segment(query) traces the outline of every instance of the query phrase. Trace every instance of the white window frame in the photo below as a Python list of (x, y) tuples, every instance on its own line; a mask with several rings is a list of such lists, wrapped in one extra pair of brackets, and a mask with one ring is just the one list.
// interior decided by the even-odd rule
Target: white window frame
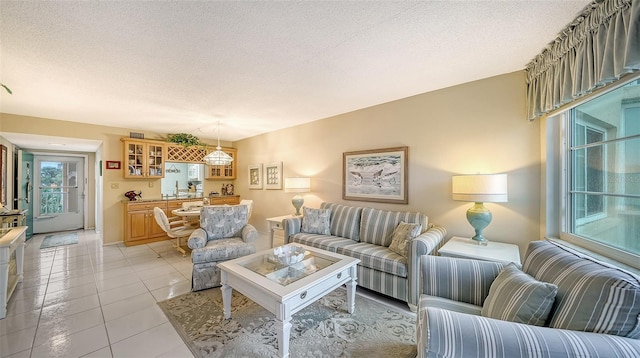
[[(563, 240), (594, 252), (608, 258), (640, 270), (640, 256), (624, 250), (571, 233), (571, 211), (569, 189), (571, 184), (570, 151), (570, 141), (571, 109), (587, 100), (583, 100), (575, 103), (570, 107), (552, 117), (547, 119), (546, 154), (547, 160), (545, 172), (548, 174), (542, 179), (547, 181), (545, 187), (548, 194), (558, 190), (560, 195), (555, 199), (546, 200), (546, 237), (552, 238), (558, 236)], [(640, 74), (631, 79), (612, 87), (609, 91), (612, 91), (629, 83), (640, 79)]]

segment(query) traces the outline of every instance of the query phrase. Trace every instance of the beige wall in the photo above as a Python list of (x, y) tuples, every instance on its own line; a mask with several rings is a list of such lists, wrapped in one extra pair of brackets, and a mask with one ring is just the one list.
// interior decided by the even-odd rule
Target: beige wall
[[(102, 146), (99, 150), (99, 154), (91, 153), (90, 157), (89, 178), (98, 186), (98, 190), (90, 193), (92, 205), (102, 194), (101, 205), (95, 218), (98, 227), (103, 226), (102, 231), (103, 239), (105, 244), (123, 241), (123, 206), (121, 202), (124, 198), (123, 194), (130, 190), (142, 190), (144, 198), (161, 198), (160, 179), (151, 180), (123, 179), (121, 170), (104, 170), (101, 179), (93, 174), (99, 172), (96, 162), (110, 160), (123, 161), (121, 137), (128, 137), (131, 130), (122, 128), (84, 124), (66, 121), (62, 121), (0, 113), (0, 137), (3, 132), (12, 133), (22, 133), (97, 140), (102, 142)], [(161, 139), (167, 135), (162, 134), (145, 132), (145, 139)], [(205, 190), (209, 191), (219, 187), (216, 182), (205, 183)], [(112, 189), (112, 184), (118, 187)], [(154, 187), (149, 187), (151, 182)], [(105, 225), (100, 225), (101, 221)], [(103, 192), (99, 193), (100, 188)]]
[[(431, 221), (447, 228), (449, 236), (470, 236), (474, 233), (466, 220), (465, 212), (472, 204), (453, 201), (450, 195), (452, 174), (485, 173), (507, 173), (509, 177), (509, 203), (485, 204), (494, 214), (493, 223), (484, 231), (487, 239), (519, 244), (523, 252), (527, 242), (539, 239), (540, 205), (540, 123), (525, 121), (525, 88), (524, 71), (511, 73), (419, 95), (227, 144), (238, 149), (238, 179), (234, 182), (237, 194), (254, 201), (254, 212), (251, 221), (265, 237), (268, 231), (264, 218), (292, 213), (291, 194), (280, 190), (248, 190), (247, 165), (283, 162), (284, 177), (305, 175), (312, 177), (312, 193), (305, 194), (305, 206), (318, 207), (322, 201), (343, 202), (350, 205), (369, 206), (392, 210), (412, 210), (426, 213)], [(342, 152), (392, 147), (409, 146), (409, 205), (342, 201)], [(121, 137), (130, 135), (128, 129), (89, 125), (2, 114), (2, 131), (95, 139), (103, 141), (101, 160), (122, 160)], [(105, 170), (103, 180), (104, 243), (121, 242), (123, 217), (121, 200), (126, 190), (142, 190), (145, 198), (160, 197), (159, 179), (151, 189), (147, 180), (124, 180), (120, 171)], [(205, 181), (205, 192), (219, 189), (220, 181)], [(161, 138), (159, 134), (145, 133), (146, 138)], [(112, 189), (110, 184), (117, 184), (120, 188)]]
[[(509, 203), (485, 204), (493, 212), (494, 220), (485, 231), (487, 239), (519, 244), (522, 252), (528, 242), (539, 238), (540, 150), (539, 123), (525, 120), (525, 87), (524, 72), (512, 73), (423, 94), (235, 142), (239, 155), (239, 178), (235, 188), (244, 198), (254, 199), (254, 213), (252, 219), (260, 230), (267, 231), (264, 218), (292, 213), (291, 194), (280, 190), (248, 190), (247, 165), (282, 161), (284, 176), (310, 176), (312, 180), (312, 192), (305, 195), (305, 206), (318, 207), (322, 201), (341, 202), (351, 205), (370, 206), (392, 210), (412, 210), (426, 213), (431, 221), (447, 228), (449, 236), (473, 236), (473, 230), (466, 220), (465, 213), (471, 204), (451, 200), (451, 175), (456, 174), (489, 173), (507, 173), (509, 182)], [(392, 147), (409, 146), (409, 205), (371, 203), (342, 200), (342, 152)]]

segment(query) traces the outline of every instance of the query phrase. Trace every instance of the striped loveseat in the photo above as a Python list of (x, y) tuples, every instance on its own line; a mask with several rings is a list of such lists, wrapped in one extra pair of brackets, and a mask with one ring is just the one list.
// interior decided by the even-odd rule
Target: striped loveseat
[[(418, 300), (419, 256), (434, 253), (441, 247), (446, 232), (444, 228), (428, 223), (428, 217), (422, 213), (403, 211), (387, 211), (365, 207), (356, 207), (333, 203), (322, 203), (320, 208), (330, 211), (330, 225), (328, 234), (314, 234), (301, 232), (303, 218), (299, 217), (283, 220), (285, 243), (294, 242), (357, 258), (361, 260), (358, 266), (358, 285), (406, 302), (412, 310), (416, 310)], [(419, 235), (411, 240), (407, 247), (406, 257), (389, 249), (394, 231), (401, 222), (421, 224)]]
[[(417, 326), (418, 357), (640, 357), (640, 277), (611, 265), (599, 261), (552, 241), (536, 241), (529, 244), (521, 271), (516, 265), (473, 260), (428, 256), (421, 257), (422, 274)], [(492, 310), (500, 311), (498, 317), (490, 318)]]

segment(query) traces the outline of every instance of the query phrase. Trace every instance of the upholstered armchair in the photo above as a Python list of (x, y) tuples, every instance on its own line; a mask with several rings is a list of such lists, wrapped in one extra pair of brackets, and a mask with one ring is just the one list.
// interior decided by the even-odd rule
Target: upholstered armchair
[(214, 287), (220, 286), (220, 271), (216, 265), (221, 262), (251, 254), (256, 252), (254, 244), (259, 235), (256, 229), (248, 223), (248, 207), (244, 204), (234, 206), (203, 206), (200, 217), (200, 227), (191, 234), (188, 241), (188, 245), (192, 250), (191, 256), (193, 264), (192, 279), (192, 291), (196, 291)]

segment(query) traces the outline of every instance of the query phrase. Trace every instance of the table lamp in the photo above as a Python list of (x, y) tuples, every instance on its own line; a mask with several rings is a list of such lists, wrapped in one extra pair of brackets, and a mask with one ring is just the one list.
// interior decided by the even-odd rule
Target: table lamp
[(466, 215), (468, 221), (475, 230), (475, 235), (472, 239), (479, 244), (486, 245), (488, 241), (482, 234), (483, 230), (488, 226), (492, 219), (492, 213), (482, 204), (485, 202), (508, 202), (507, 179), (507, 174), (493, 174), (479, 175), (456, 175), (452, 177), (452, 199), (458, 201), (476, 202), (467, 212)]
[[(285, 184), (284, 182), (285, 192), (300, 193), (310, 192), (310, 178), (285, 178)], [(298, 194), (292, 198), (292, 203), (296, 210), (294, 215), (298, 216), (301, 215), (300, 210), (304, 202), (302, 195)]]

